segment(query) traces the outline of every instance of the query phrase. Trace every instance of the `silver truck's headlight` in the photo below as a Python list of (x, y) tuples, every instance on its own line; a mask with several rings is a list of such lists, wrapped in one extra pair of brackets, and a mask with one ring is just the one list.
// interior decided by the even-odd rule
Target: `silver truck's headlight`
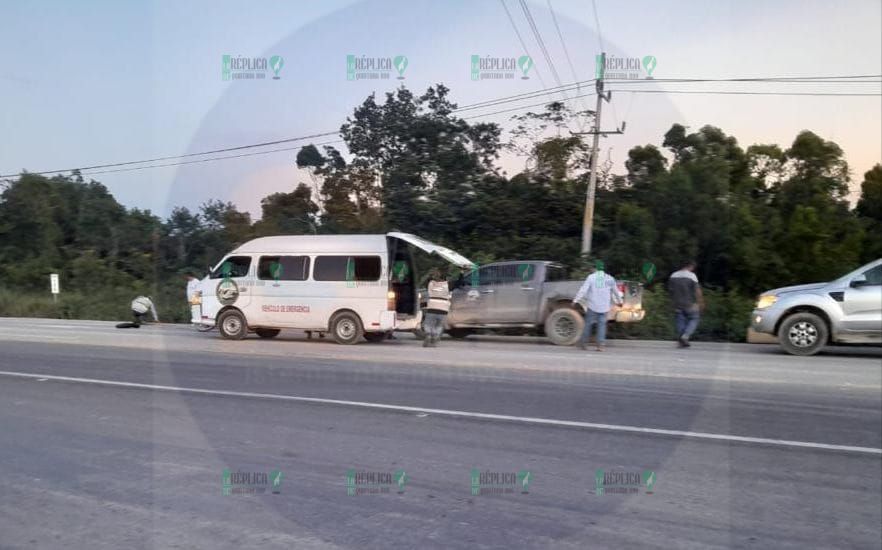
[(768, 294), (770, 295), (761, 295), (759, 298), (755, 307), (757, 309), (764, 309), (769, 307), (776, 303), (779, 298), (775, 295)]

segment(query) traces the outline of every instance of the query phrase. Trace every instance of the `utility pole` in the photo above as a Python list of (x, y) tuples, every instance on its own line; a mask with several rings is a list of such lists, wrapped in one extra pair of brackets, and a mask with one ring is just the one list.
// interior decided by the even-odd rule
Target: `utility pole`
[(605, 52), (600, 55), (598, 72), (596, 82), (597, 98), (593, 130), (589, 132), (571, 133), (573, 135), (593, 135), (590, 164), (590, 173), (583, 220), (582, 242), (581, 251), (582, 255), (586, 256), (590, 254), (592, 246), (592, 236), (597, 174), (597, 160), (600, 136), (610, 134), (620, 134), (624, 132), (625, 122), (620, 129), (613, 131), (601, 131), (600, 126), (602, 105), (604, 101), (609, 101), (611, 97), (611, 92), (604, 93), (604, 85), (605, 63), (606, 58)]

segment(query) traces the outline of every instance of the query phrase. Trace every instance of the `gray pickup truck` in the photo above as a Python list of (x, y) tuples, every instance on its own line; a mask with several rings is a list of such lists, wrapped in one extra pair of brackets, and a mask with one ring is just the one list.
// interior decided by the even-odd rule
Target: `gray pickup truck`
[[(555, 345), (571, 345), (576, 342), (584, 326), (582, 311), (573, 306), (572, 301), (582, 284), (582, 280), (568, 280), (564, 265), (549, 261), (509, 261), (487, 264), (451, 282), (452, 295), (451, 310), (447, 319), (447, 333), (454, 338), (462, 338), (478, 330), (532, 333), (544, 333)], [(618, 281), (618, 286), (624, 297), (624, 305), (611, 309), (608, 320), (618, 322), (637, 322), (645, 316), (642, 307), (642, 285), (638, 282)]]

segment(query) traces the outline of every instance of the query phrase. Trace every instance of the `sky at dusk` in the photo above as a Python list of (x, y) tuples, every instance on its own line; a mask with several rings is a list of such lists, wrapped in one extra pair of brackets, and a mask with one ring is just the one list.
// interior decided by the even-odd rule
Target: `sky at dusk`
[[(178, 155), (334, 131), (372, 91), (379, 95), (403, 85), (420, 94), (430, 85), (444, 83), (460, 106), (557, 85), (518, 2), (508, 0), (505, 4), (527, 48), (523, 46), (499, 0), (401, 1), (176, 2), (40, 1), (0, 4), (0, 49), (6, 54), (0, 72), (0, 174), (40, 171)], [(562, 83), (593, 78), (597, 53), (628, 57), (654, 56), (656, 79), (879, 75), (882, 71), (882, 4), (878, 0), (814, 1), (597, 1), (597, 19), (589, 1), (554, 0), (527, 3)], [(724, 83), (683, 84), (658, 82), (614, 85), (612, 102), (604, 107), (603, 127), (610, 130), (627, 120), (626, 133), (602, 139), (601, 152), (621, 174), (629, 147), (661, 143), (663, 134), (676, 122), (696, 130), (707, 123), (721, 128), (745, 147), (757, 142), (788, 146), (800, 130), (808, 129), (842, 146), (852, 170), (853, 192), (858, 190), (863, 173), (882, 160), (882, 97), (675, 94), (681, 90), (838, 92), (880, 93), (881, 84), (816, 83), (812, 85)], [(94, 175), (125, 205), (167, 215), (174, 206), (195, 207), (209, 199), (231, 200), (257, 217), (261, 197), (273, 192), (290, 190), (307, 177), (294, 167), (295, 150), (218, 161)], [(535, 64), (526, 79), (471, 80), (471, 55), (514, 58), (529, 54)], [(283, 58), (278, 80), (223, 80), (222, 56)], [(408, 59), (403, 79), (347, 80), (347, 55)], [(564, 96), (557, 94), (461, 113), (511, 128), (510, 116), (527, 111), (487, 114)], [(499, 163), (509, 175), (523, 169), (525, 159), (507, 155)], [(576, 109), (593, 108), (594, 98), (567, 100)], [(559, 37), (548, 6), (554, 8), (561, 33)], [(660, 93), (630, 93), (630, 89), (655, 90)]]

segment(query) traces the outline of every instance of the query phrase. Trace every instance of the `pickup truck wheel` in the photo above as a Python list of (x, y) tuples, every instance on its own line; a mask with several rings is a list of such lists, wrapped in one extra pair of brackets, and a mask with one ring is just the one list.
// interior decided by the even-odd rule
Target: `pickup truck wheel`
[(255, 329), (255, 333), (261, 338), (267, 339), (269, 338), (273, 338), (280, 333), (280, 329), (275, 329), (259, 328)]
[(550, 313), (545, 322), (544, 329), (545, 334), (551, 341), (554, 345), (574, 345), (578, 340), (581, 335), (584, 325), (584, 320), (581, 314), (572, 308), (563, 307), (556, 309)]
[(232, 339), (239, 340), (245, 338), (248, 330), (246, 320), (243, 314), (239, 310), (231, 309), (226, 311), (219, 317), (218, 322), (219, 331), (222, 336), (227, 339)]
[(803, 312), (790, 315), (781, 324), (778, 333), (779, 342), (786, 352), (794, 355), (805, 356), (813, 355), (820, 351), (826, 343), (828, 338), (828, 328), (823, 319), (812, 313)]
[(343, 311), (333, 316), (329, 324), (330, 331), (335, 341), (339, 344), (354, 344), (361, 340), (364, 333), (360, 319), (355, 313)]

